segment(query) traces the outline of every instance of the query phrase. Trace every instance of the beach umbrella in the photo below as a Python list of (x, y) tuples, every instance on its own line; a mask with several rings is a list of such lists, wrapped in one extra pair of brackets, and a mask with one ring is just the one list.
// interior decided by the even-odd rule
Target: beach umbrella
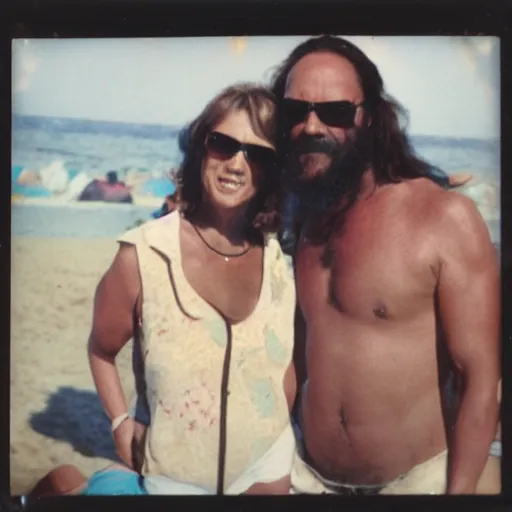
[(174, 183), (167, 177), (160, 177), (162, 178), (150, 179), (144, 183), (143, 188), (143, 192), (154, 197), (164, 198), (172, 194), (176, 191), (176, 187)]

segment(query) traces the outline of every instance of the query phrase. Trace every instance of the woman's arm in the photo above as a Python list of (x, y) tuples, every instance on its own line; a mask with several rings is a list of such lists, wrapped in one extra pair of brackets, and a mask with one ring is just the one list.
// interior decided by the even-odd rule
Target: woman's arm
[[(122, 244), (110, 268), (105, 274), (97, 287), (94, 304), (93, 325), (89, 339), (88, 352), (90, 365), (95, 384), (102, 403), (107, 415), (111, 421), (128, 412), (127, 406), (115, 362), (116, 356), (123, 347), (133, 336), (133, 318), (141, 286), (135, 246)], [(118, 453), (125, 463), (132, 466), (131, 445), (133, 434), (133, 420), (127, 419), (115, 431), (114, 436)]]

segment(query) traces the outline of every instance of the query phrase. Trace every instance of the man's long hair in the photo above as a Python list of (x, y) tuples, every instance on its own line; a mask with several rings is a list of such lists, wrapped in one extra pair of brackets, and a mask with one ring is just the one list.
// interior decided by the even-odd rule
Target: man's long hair
[[(310, 39), (299, 45), (275, 72), (270, 85), (278, 103), (277, 140), (277, 151), (284, 155), (288, 151), (289, 137), (283, 117), (280, 113), (280, 106), (284, 98), (288, 76), (295, 64), (308, 54), (326, 52), (336, 54), (350, 61), (357, 72), (364, 95), (365, 110), (370, 121), (367, 128), (369, 137), (369, 147), (371, 151), (370, 164), (374, 173), (376, 184), (394, 183), (427, 175), (430, 165), (416, 156), (403, 127), (399, 121), (408, 119), (404, 108), (385, 92), (382, 78), (375, 64), (358, 48), (347, 40), (333, 36), (326, 35)], [(349, 209), (355, 200), (349, 200), (350, 205), (345, 201), (343, 206), (333, 205), (334, 210), (328, 216), (333, 222)]]
[[(377, 184), (396, 182), (407, 179), (425, 176), (430, 166), (415, 155), (404, 129), (400, 123), (400, 119), (407, 120), (407, 114), (404, 108), (385, 92), (382, 78), (375, 64), (355, 45), (344, 39), (327, 35), (309, 39), (297, 47), (276, 71), (271, 82), (271, 89), (277, 99), (279, 116), (279, 104), (284, 98), (288, 75), (297, 62), (310, 53), (330, 52), (343, 57), (352, 63), (359, 77), (361, 86), (364, 94), (365, 109), (371, 120), (370, 128), (373, 132), (372, 157), (372, 166)], [(278, 142), (282, 144), (287, 142), (288, 134), (283, 132), (283, 124), (279, 123)]]

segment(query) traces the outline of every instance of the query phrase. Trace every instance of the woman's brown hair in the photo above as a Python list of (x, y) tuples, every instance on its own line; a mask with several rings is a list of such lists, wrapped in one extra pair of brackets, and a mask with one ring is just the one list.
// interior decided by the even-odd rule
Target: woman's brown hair
[[(205, 153), (205, 141), (208, 134), (231, 112), (243, 111), (248, 114), (254, 132), (260, 137), (275, 145), (276, 136), (275, 115), (276, 108), (274, 95), (265, 87), (249, 84), (238, 84), (226, 88), (211, 101), (197, 118), (180, 133), (179, 145), (184, 157), (176, 176), (180, 194), (180, 208), (186, 218), (192, 218), (197, 211), (203, 198), (202, 170)], [(250, 204), (247, 213), (248, 238), (256, 244), (260, 241), (262, 232), (277, 232), (282, 197), (281, 184), (281, 165), (272, 169), (266, 170), (259, 189)]]

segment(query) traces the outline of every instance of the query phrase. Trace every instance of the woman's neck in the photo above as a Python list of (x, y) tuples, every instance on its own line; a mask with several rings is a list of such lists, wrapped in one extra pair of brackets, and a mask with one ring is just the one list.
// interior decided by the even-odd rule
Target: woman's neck
[(248, 229), (245, 212), (238, 209), (227, 209), (221, 210), (214, 208), (207, 204), (203, 204), (190, 221), (197, 227), (209, 232), (210, 242), (216, 242), (215, 246), (223, 246), (227, 248), (240, 247), (245, 245), (247, 241)]

